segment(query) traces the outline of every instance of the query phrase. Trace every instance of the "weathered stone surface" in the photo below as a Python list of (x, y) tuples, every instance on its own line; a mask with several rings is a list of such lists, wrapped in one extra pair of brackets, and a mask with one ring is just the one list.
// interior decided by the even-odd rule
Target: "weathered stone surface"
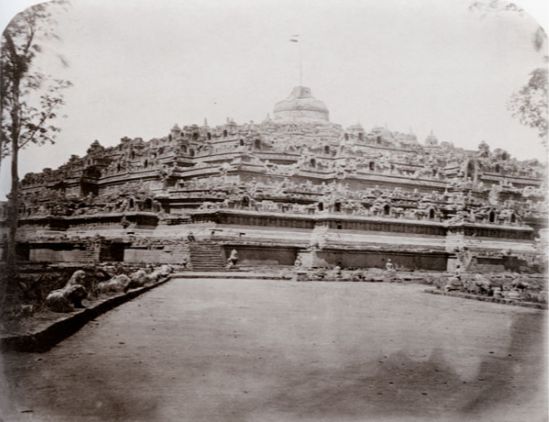
[(126, 291), (131, 281), (130, 277), (124, 274), (119, 274), (107, 281), (99, 283), (97, 286), (97, 290), (99, 294), (116, 293)]

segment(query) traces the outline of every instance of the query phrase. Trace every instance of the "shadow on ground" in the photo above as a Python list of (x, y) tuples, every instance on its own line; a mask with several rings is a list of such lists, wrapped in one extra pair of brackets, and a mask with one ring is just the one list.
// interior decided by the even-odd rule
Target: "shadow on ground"
[[(289, 420), (362, 420), (367, 416), (369, 420), (449, 420), (455, 421), (490, 420), (509, 420), (505, 419), (493, 419), (488, 415), (506, 413), (501, 408), (508, 404), (528, 402), (529, 398), (547, 397), (544, 372), (539, 370), (545, 367), (544, 353), (545, 319), (533, 314), (516, 314), (513, 320), (511, 330), (511, 342), (504, 353), (483, 355), (476, 377), (468, 381), (460, 376), (445, 358), (444, 351), (439, 348), (434, 349), (428, 358), (420, 360), (412, 359), (405, 350), (378, 357), (365, 356), (363, 364), (337, 368), (321, 368), (306, 373), (296, 368), (297, 377), (280, 380), (273, 395), (253, 402), (236, 402), (223, 410), (231, 415), (230, 420), (257, 420), (253, 415), (266, 413), (274, 415), (273, 420), (283, 415)], [(525, 407), (523, 420), (538, 421), (545, 420), (546, 415), (530, 414)], [(524, 365), (523, 356), (535, 357)]]

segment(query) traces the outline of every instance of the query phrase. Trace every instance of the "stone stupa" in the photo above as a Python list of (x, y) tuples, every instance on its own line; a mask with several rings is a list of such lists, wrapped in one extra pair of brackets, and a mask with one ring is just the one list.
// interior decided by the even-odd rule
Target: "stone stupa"
[(288, 121), (292, 122), (296, 121), (315, 122), (329, 122), (329, 110), (323, 102), (313, 97), (312, 93), (310, 88), (302, 86), (295, 86), (287, 98), (276, 103), (274, 109), (274, 120), (280, 122)]

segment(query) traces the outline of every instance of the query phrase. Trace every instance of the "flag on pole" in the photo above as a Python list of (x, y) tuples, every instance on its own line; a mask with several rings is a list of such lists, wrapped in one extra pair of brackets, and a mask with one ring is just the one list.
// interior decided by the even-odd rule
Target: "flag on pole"
[(297, 49), (299, 53), (298, 59), (299, 69), (299, 84), (301, 87), (303, 78), (302, 59), (301, 45), (299, 42), (300, 35), (299, 34), (295, 34), (290, 37), (289, 41), (294, 43), (298, 43)]

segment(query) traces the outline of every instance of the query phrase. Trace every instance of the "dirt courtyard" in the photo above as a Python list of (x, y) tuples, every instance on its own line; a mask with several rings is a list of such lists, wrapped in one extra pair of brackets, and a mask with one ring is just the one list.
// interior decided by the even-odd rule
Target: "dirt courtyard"
[(494, 421), (531, 422), (547, 420), (545, 311), (425, 294), (425, 286), (372, 283), (303, 283), (261, 280), (173, 280), (102, 316), (45, 354), (8, 353), (2, 356), (2, 417), (4, 421), (267, 421)]

